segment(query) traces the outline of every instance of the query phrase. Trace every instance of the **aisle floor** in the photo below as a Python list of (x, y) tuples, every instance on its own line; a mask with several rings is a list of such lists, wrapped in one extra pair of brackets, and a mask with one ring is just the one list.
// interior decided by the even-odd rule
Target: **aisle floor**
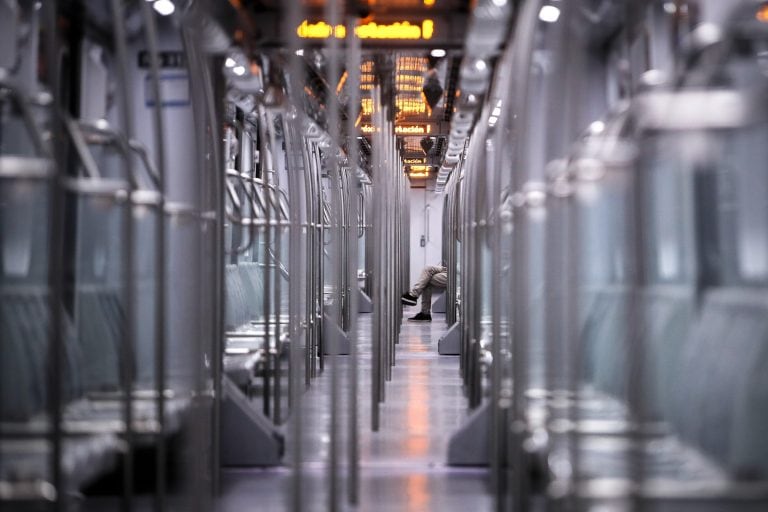
[[(434, 315), (432, 323), (403, 323), (391, 382), (386, 385), (386, 400), (381, 409), (381, 427), (379, 432), (371, 432), (371, 314), (361, 314), (359, 324), (361, 355), (359, 406), (360, 414), (360, 452), (361, 468), (360, 505), (355, 508), (347, 507), (344, 492), (338, 510), (418, 512), (429, 511), (482, 511), (491, 509), (491, 500), (487, 487), (487, 472), (479, 468), (450, 468), (445, 463), (449, 438), (467, 415), (466, 400), (462, 394), (457, 357), (439, 356), (437, 352), (438, 339), (446, 330), (444, 315)], [(330, 375), (328, 371), (316, 379), (304, 398), (304, 429), (301, 458), (304, 462), (304, 511), (326, 511), (330, 509), (327, 497), (328, 475)], [(223, 476), (223, 495), (219, 503), (221, 512), (252, 510), (279, 511), (290, 510), (291, 472), (287, 467), (266, 469), (240, 468), (225, 469)], [(346, 370), (346, 358), (339, 357), (340, 375)], [(416, 313), (416, 307), (405, 310), (406, 317)], [(342, 478), (346, 481), (346, 467), (341, 467)], [(345, 445), (346, 435), (341, 435), (341, 444)], [(292, 460), (289, 452), (285, 461)], [(339, 460), (346, 461), (342, 452)]]

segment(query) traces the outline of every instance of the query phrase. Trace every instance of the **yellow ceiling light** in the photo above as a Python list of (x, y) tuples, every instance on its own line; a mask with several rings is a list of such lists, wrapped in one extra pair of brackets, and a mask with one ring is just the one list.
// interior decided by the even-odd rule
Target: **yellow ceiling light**
[(396, 62), (396, 71), (399, 73), (411, 71), (411, 72), (415, 72), (422, 74), (426, 68), (427, 64), (427, 59), (422, 57), (406, 56), (399, 56)]
[(423, 116), (432, 114), (424, 98), (422, 92), (424, 79), (423, 77), (428, 65), (427, 58), (407, 55), (401, 55), (396, 59), (395, 72), (395, 87), (397, 92), (395, 103), (397, 110), (400, 117), (411, 115)]
[(396, 108), (403, 114), (425, 114), (427, 111), (427, 106), (421, 98), (411, 98), (398, 95), (395, 101)]
[(423, 149), (421, 145), (422, 136), (403, 136), (404, 148), (405, 152), (412, 154), (414, 153), (423, 154)]
[(768, 5), (762, 5), (757, 12), (756, 17), (757, 20), (764, 23), (768, 23)]
[(435, 5), (435, 1), (437, 0), (423, 0), (423, 5), (426, 7), (432, 7)]
[[(419, 22), (413, 22), (404, 20), (390, 23), (379, 23), (371, 21), (356, 27), (354, 31), (356, 37), (360, 39), (395, 40), (430, 40), (434, 34), (434, 20), (426, 19)], [(324, 21), (311, 22), (305, 18), (295, 31), (299, 37), (305, 39), (327, 39), (333, 37), (341, 39), (346, 37), (346, 27), (340, 24), (333, 26)]]
[(373, 98), (361, 98), (361, 111), (362, 115), (366, 116), (370, 116), (373, 111)]
[(345, 70), (340, 79), (338, 85), (337, 83), (336, 92), (339, 95), (348, 77), (348, 72)]

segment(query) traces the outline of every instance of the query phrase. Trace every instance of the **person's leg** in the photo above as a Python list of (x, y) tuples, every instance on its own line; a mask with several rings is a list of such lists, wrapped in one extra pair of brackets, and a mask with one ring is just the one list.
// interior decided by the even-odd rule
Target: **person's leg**
[[(429, 286), (433, 277), (441, 272), (442, 269), (437, 266), (431, 265), (425, 267), (422, 271), (419, 278), (414, 286), (410, 292), (412, 296), (419, 297), (423, 293), (424, 289)], [(447, 280), (447, 273), (446, 278)]]
[(410, 306), (416, 306), (418, 298), (429, 285), (433, 277), (437, 274), (443, 271), (443, 268), (436, 266), (426, 266), (422, 271), (418, 280), (411, 291), (404, 293), (401, 298), (401, 303)]
[[(447, 272), (440, 271), (432, 275), (428, 285), (423, 289), (421, 297), (421, 312), (425, 314), (431, 314), (431, 307), (432, 293), (434, 289), (444, 289), (447, 285)], [(439, 269), (439, 267), (434, 267)]]
[(431, 314), (431, 306), (433, 286), (431, 284), (424, 288), (421, 297), (421, 312), (424, 314)]

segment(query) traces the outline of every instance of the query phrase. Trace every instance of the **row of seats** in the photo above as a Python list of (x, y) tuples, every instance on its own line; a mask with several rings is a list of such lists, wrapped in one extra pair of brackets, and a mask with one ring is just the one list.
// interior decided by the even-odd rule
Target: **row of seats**
[[(65, 440), (63, 460), (68, 489), (75, 490), (113, 466), (120, 448), (118, 433), (121, 429), (122, 411), (120, 376), (121, 347), (126, 317), (120, 290), (104, 286), (80, 286), (75, 293), (75, 321), (63, 310), (61, 377), (61, 398), (64, 405), (63, 418), (65, 431), (80, 437)], [(33, 437), (26, 440), (4, 439), (0, 448), (0, 481), (48, 481), (50, 444), (42, 437), (48, 426), (46, 411), (49, 406), (48, 381), (52, 369), (49, 351), (50, 311), (50, 296), (45, 286), (29, 284), (3, 288), (0, 294), (0, 419), (4, 431)], [(155, 401), (146, 394), (134, 401), (134, 430), (138, 433), (152, 434), (157, 423)], [(166, 433), (173, 433), (180, 428), (183, 415), (189, 408), (189, 398), (169, 396), (166, 405)], [(133, 362), (133, 367), (152, 367), (151, 350), (136, 351), (145, 355)], [(142, 389), (153, 390), (153, 382), (135, 382), (136, 395), (140, 397)], [(145, 344), (153, 340), (138, 340), (139, 344)]]
[[(627, 337), (630, 294), (625, 287), (607, 288), (594, 293), (583, 321), (581, 334), (584, 348), (584, 375), (596, 390), (624, 404), (629, 401), (628, 382), (633, 381), (641, 386), (645, 421), (664, 421), (684, 446), (698, 451), (732, 479), (768, 479), (768, 412), (765, 407), (768, 402), (768, 300), (768, 289), (711, 289), (704, 294), (699, 307), (690, 287), (658, 286), (645, 289), (636, 300), (639, 334), (634, 340)], [(608, 464), (588, 464), (604, 476)], [(642, 355), (642, 365), (631, 358)]]
[[(227, 265), (225, 269), (225, 326), (228, 333), (223, 364), (225, 373), (237, 386), (245, 389), (249, 387), (258, 367), (264, 360), (264, 356), (267, 332), (264, 317), (264, 296), (265, 292), (263, 267), (254, 262), (244, 262), (237, 265)], [(285, 314), (287, 310), (287, 303), (284, 299), (281, 304), (281, 324), (285, 323)], [(274, 306), (271, 306), (269, 312), (271, 318), (269, 334), (274, 333)], [(282, 326), (282, 354), (286, 353), (286, 327)], [(287, 298), (288, 284), (284, 279), (281, 283), (281, 297)]]
[(264, 287), (264, 280), (263, 273), (257, 263), (248, 262), (235, 265), (227, 265), (225, 271), (226, 300), (225, 305), (226, 312), (225, 317), (225, 326), (228, 331), (240, 330), (247, 327), (252, 320), (263, 317), (264, 313), (263, 293)]

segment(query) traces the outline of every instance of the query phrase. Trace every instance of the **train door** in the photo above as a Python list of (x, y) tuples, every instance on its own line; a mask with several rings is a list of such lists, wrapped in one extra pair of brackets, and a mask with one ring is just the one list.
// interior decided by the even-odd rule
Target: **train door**
[(436, 193), (428, 188), (410, 188), (409, 198), (411, 206), (410, 269), (411, 282), (415, 282), (423, 268), (428, 265), (435, 265), (442, 262), (442, 223), (444, 196)]

